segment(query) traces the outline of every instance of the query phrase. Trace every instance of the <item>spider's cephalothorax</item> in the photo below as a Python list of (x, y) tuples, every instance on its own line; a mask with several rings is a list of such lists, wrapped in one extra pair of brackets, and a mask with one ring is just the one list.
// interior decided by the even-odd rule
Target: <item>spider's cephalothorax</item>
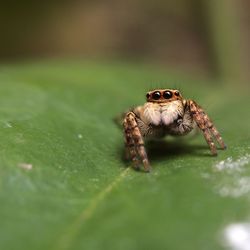
[(130, 111), (125, 114), (124, 123), (123, 121), (126, 149), (128, 158), (131, 159), (135, 168), (139, 169), (141, 164), (143, 165), (146, 172), (150, 171), (150, 166), (144, 145), (144, 139), (162, 137), (168, 134), (171, 135), (184, 135), (188, 133), (197, 125), (202, 132), (208, 144), (213, 155), (217, 154), (216, 146), (213, 140), (213, 136), (224, 150), (226, 147), (219, 133), (208, 116), (200, 106), (194, 100), (186, 100), (183, 98), (178, 90), (166, 89), (152, 90), (146, 94), (147, 101), (143, 106), (139, 106), (130, 110)]

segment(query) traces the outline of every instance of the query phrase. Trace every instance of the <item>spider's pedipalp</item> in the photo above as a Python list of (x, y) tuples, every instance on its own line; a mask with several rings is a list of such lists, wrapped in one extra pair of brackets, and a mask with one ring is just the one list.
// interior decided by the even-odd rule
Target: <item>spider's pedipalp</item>
[(137, 169), (138, 158), (142, 161), (144, 168), (145, 171), (148, 172), (151, 170), (150, 166), (145, 148), (143, 138), (140, 131), (136, 120), (135, 115), (133, 112), (128, 112), (125, 117), (124, 124), (124, 131), (126, 139), (126, 143), (129, 147), (130, 157), (134, 164), (136, 163), (135, 169), (136, 168)]

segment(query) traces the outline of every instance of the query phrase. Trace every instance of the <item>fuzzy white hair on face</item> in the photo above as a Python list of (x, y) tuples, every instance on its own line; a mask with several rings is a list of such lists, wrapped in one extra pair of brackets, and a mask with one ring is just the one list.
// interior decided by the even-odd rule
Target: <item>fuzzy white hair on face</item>
[(161, 123), (161, 108), (157, 105), (150, 103), (146, 103), (145, 105), (144, 114), (144, 118), (146, 121), (146, 122), (150, 124), (150, 123), (157, 126), (158, 125)]
[(156, 126), (163, 124), (167, 126), (171, 124), (177, 119), (179, 115), (182, 116), (184, 112), (180, 101), (172, 101), (162, 106), (155, 104), (151, 103), (147, 103), (145, 106), (144, 112), (144, 116), (148, 123), (150, 123)]
[(166, 105), (162, 107), (162, 111), (161, 115), (162, 119), (162, 123), (167, 126), (168, 125), (172, 124), (176, 119), (177, 121), (178, 116), (183, 116), (183, 109), (181, 105), (180, 107), (180, 102), (178, 101), (172, 101), (174, 102), (170, 102), (169, 105)]

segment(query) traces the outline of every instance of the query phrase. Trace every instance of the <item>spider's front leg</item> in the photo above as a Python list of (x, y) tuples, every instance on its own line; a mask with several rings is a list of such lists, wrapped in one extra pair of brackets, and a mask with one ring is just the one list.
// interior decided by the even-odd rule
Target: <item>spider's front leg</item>
[(222, 149), (226, 149), (226, 146), (220, 134), (206, 113), (197, 103), (192, 100), (189, 100), (188, 103), (192, 116), (195, 121), (200, 129), (201, 129), (206, 140), (210, 148), (211, 152), (213, 155), (217, 155), (217, 152), (215, 144), (213, 140), (212, 135), (213, 135), (221, 147)]
[(133, 165), (135, 169), (139, 169), (140, 167), (140, 163), (142, 162), (145, 171), (148, 172), (151, 170), (144, 144), (143, 138), (140, 131), (137, 123), (135, 114), (132, 112), (128, 112), (125, 117), (123, 125), (124, 127), (125, 142), (126, 146), (127, 154), (131, 159), (133, 163)]

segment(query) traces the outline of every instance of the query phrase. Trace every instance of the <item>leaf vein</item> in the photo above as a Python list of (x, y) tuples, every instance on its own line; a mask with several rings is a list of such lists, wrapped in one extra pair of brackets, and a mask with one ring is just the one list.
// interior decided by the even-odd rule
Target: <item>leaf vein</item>
[(57, 243), (55, 248), (53, 249), (58, 249), (63, 250), (70, 249), (72, 243), (76, 237), (82, 226), (86, 221), (92, 218), (96, 210), (99, 205), (120, 182), (125, 178), (128, 173), (130, 169), (131, 168), (126, 168), (125, 170), (121, 172), (119, 176), (118, 176), (104, 189), (97, 194), (90, 202), (86, 209), (84, 209), (72, 224), (71, 224), (60, 238), (60, 239)]

